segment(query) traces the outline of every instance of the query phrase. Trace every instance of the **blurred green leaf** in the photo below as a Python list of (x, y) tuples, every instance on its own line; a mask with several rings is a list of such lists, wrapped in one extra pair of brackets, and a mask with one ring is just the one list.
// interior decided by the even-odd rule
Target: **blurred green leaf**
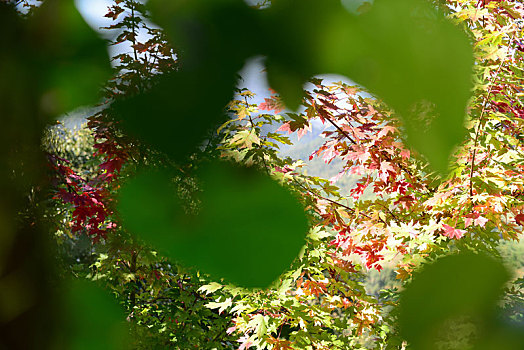
[(317, 1), (313, 0), (277, 1), (263, 18), (262, 27), (266, 32), (264, 47), (267, 51), (268, 78), (271, 86), (281, 94), (285, 104), (294, 109), (301, 103), (301, 96), (296, 96), (311, 75), (325, 73), (335, 73), (344, 75), (367, 88), (386, 102), (403, 118), (408, 142), (427, 157), (435, 169), (445, 173), (451, 151), (463, 139), (465, 132), (463, 125), (466, 105), (470, 95), (473, 58), (472, 50), (464, 33), (441, 16), (429, 2), (421, 0), (376, 1), (367, 12), (357, 16), (347, 12), (338, 0)]
[[(148, 4), (155, 15), (154, 20), (164, 28), (183, 66), (175, 72), (164, 75), (151, 89), (136, 96), (122, 101), (118, 101), (113, 105), (116, 115), (123, 120), (123, 126), (128, 132), (170, 155), (174, 160), (183, 161), (200, 145), (207, 134), (213, 132), (228, 119), (224, 111), (225, 106), (233, 99), (237, 81), (237, 74), (245, 63), (245, 59), (254, 55), (253, 45), (257, 40), (251, 36), (252, 32), (248, 29), (256, 22), (255, 12), (240, 1), (231, 0), (204, 1), (152, 1)], [(148, 116), (146, 122), (144, 115)]]
[(38, 83), (40, 94), (40, 103), (44, 113), (55, 116), (68, 112), (79, 106), (97, 103), (100, 97), (99, 92), (111, 73), (106, 43), (93, 30), (83, 19), (76, 8), (73, 0), (49, 0), (44, 2), (27, 21), (27, 31), (23, 46), (19, 47), (28, 61), (26, 67), (31, 67), (35, 69), (35, 79), (25, 82), (31, 84)]
[(56, 349), (90, 350), (95, 349), (127, 349), (127, 328), (123, 311), (112, 296), (91, 282), (84, 280), (73, 280), (65, 286), (61, 300), (63, 304), (63, 311), (60, 316), (62, 330), (57, 336), (54, 347)]
[(267, 176), (254, 169), (223, 162), (213, 161), (198, 170), (197, 177), (202, 185), (198, 200), (200, 204), (199, 213), (188, 213), (178, 198), (174, 187), (170, 185), (166, 174), (149, 172), (140, 174), (121, 189), (119, 201), (119, 210), (128, 229), (154, 246), (171, 258), (188, 266), (192, 266), (219, 279), (246, 287), (265, 288), (287, 269), (302, 247), (308, 228), (303, 208), (290, 192)]
[[(246, 60), (253, 55), (266, 55), (269, 84), (281, 94), (283, 100), (290, 109), (297, 109), (303, 97), (302, 87), (314, 74), (333, 73), (345, 75), (369, 89), (387, 102), (404, 120), (408, 141), (429, 159), (434, 168), (442, 173), (447, 171), (449, 154), (465, 135), (463, 120), (471, 89), (472, 51), (465, 34), (441, 16), (429, 2), (422, 0), (377, 1), (359, 16), (346, 10), (339, 0), (289, 0), (276, 2), (267, 10), (257, 11), (236, 0), (206, 1), (199, 2), (150, 0), (154, 20), (163, 26), (174, 44), (178, 45), (184, 66), (181, 71), (195, 78), (179, 81), (179, 85), (165, 86), (174, 100), (155, 112), (155, 118), (178, 120), (197, 117), (203, 130), (216, 122), (216, 114), (201, 105), (190, 103), (193, 108), (189, 111), (185, 107), (197, 91), (213, 91), (212, 95), (231, 96), (235, 83), (232, 79)], [(222, 109), (228, 101), (216, 96), (206, 103)], [(129, 107), (123, 115), (130, 119), (138, 119), (142, 114)], [(171, 148), (157, 139), (152, 141), (167, 151)], [(178, 149), (179, 142), (175, 142), (170, 150)], [(152, 105), (145, 100), (144, 105)]]
[[(421, 271), (401, 295), (401, 306), (399, 320), (402, 337), (410, 343), (413, 349), (426, 350), (448, 348), (450, 343), (459, 344), (475, 349), (522, 349), (524, 334), (523, 330), (515, 329), (502, 324), (499, 320), (497, 312), (497, 303), (501, 297), (504, 285), (510, 277), (502, 263), (484, 255), (469, 253), (462, 253), (443, 258)], [(469, 332), (473, 328), (473, 335), (461, 334), (461, 330)]]

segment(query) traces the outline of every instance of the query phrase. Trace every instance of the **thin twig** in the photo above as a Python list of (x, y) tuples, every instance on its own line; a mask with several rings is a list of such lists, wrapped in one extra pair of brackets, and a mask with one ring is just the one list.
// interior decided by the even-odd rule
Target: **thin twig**
[(350, 137), (350, 135), (338, 126), (334, 121), (329, 118), (323, 118), (326, 120), (330, 123), (341, 133), (352, 143), (356, 145), (357, 143), (354, 139)]
[[(355, 209), (336, 201), (316, 193), (299, 182), (295, 179), (293, 177), (293, 181), (301, 187), (313, 195), (320, 199), (325, 200), (331, 203), (341, 207), (353, 213), (353, 214), (357, 213)], [(372, 218), (366, 214), (362, 212), (361, 213), (360, 210), (358, 214), (363, 216), (371, 220), (372, 220)], [(377, 218), (383, 223), (387, 225), (387, 224), (384, 220), (379, 217)]]

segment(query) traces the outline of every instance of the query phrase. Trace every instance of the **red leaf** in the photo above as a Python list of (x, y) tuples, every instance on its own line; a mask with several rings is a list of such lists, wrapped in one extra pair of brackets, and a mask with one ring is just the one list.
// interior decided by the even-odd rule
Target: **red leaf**
[(522, 214), (519, 214), (515, 216), (515, 220), (519, 225), (524, 226), (524, 214), (520, 213)]
[(119, 172), (125, 160), (120, 158), (115, 158), (106, 161), (98, 166), (102, 169), (104, 169), (109, 173), (114, 173), (115, 171)]
[(288, 134), (291, 134), (293, 132), (290, 127), (290, 123), (288, 122), (285, 123), (281, 125), (283, 126), (281, 126), (275, 131), (282, 131), (286, 132), (287, 130)]
[(354, 151), (349, 151), (344, 158), (344, 160), (347, 160), (358, 161), (362, 163), (366, 162), (369, 158), (370, 157), (370, 153), (368, 152), (368, 148), (364, 146), (359, 146), (357, 145), (352, 147)]
[(312, 131), (312, 128), (310, 124), (308, 122), (307, 124), (304, 128), (298, 129), (298, 133), (297, 131), (298, 136), (298, 140), (300, 140), (308, 131)]
[(106, 14), (103, 16), (109, 18), (116, 20), (120, 13), (121, 14), (124, 10), (124, 9), (118, 6), (113, 6), (111, 10)]
[(74, 198), (75, 198), (74, 194), (71, 193), (63, 189), (59, 189), (59, 194), (62, 199), (64, 202), (69, 203), (73, 202)]
[(389, 133), (394, 134), (397, 130), (397, 129), (391, 126), (386, 126), (378, 133), (377, 138), (381, 138), (385, 136)]
[(466, 231), (454, 228), (446, 224), (443, 224), (444, 235), (452, 239), (458, 239), (462, 238)]
[(283, 110), (284, 110), (284, 106), (282, 102), (275, 97), (271, 98), (265, 98), (265, 102), (260, 103), (258, 107), (261, 110), (273, 111), (278, 114), (279, 113)]
[(146, 52), (149, 48), (149, 45), (146, 43), (137, 43), (131, 46), (138, 51), (140, 53)]
[(404, 159), (409, 159), (410, 155), (410, 151), (406, 149), (404, 149), (400, 152), (400, 156)]
[(485, 225), (489, 220), (483, 217), (478, 213), (473, 213), (466, 215), (464, 220), (466, 228), (472, 225), (473, 224), (482, 227), (486, 226)]

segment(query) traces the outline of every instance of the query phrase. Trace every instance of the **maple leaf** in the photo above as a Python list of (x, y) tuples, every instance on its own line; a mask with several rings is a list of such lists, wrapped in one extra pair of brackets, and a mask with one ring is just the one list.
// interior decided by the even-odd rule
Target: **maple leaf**
[(346, 86), (348, 87), (344, 87), (343, 89), (346, 94), (350, 96), (353, 95), (354, 95), (359, 91), (358, 88), (354, 87)]
[(249, 114), (247, 110), (245, 109), (247, 108), (242, 107), (238, 112), (238, 120), (242, 120), (247, 116), (249, 116)]
[(277, 114), (284, 110), (285, 107), (281, 101), (276, 97), (271, 97), (273, 98), (264, 98), (265, 102), (260, 103), (257, 107), (261, 110), (273, 111)]
[(380, 170), (383, 172), (395, 172), (395, 170), (391, 164), (392, 163), (390, 163), (386, 161), (382, 161), (380, 165)]
[(482, 227), (486, 226), (485, 225), (489, 220), (483, 217), (478, 213), (475, 213), (466, 215), (464, 220), (466, 228), (472, 225), (473, 224)]
[(97, 149), (97, 152), (95, 152), (95, 155), (99, 155), (110, 154), (116, 151), (116, 148), (114, 142), (113, 142), (109, 140), (93, 145), (93, 148)]
[(401, 153), (400, 151), (400, 156), (404, 159), (409, 159), (410, 157), (410, 151), (406, 149), (402, 149)]
[(114, 19), (112, 20), (116, 20), (119, 15), (123, 12), (124, 12), (124, 9), (118, 6), (113, 6), (109, 12), (104, 15), (104, 17)]
[(253, 345), (253, 343), (250, 339), (252, 338), (249, 338), (246, 336), (242, 337), (237, 341), (241, 342), (241, 344), (238, 350), (243, 350), (247, 349)]
[(395, 127), (390, 126), (386, 126), (378, 133), (377, 138), (379, 138), (379, 139), (385, 136), (389, 133), (393, 134), (398, 131), (397, 130)]
[(481, 227), (484, 227), (485, 225), (489, 220), (481, 216), (480, 216), (474, 220), (475, 224)]
[(446, 191), (448, 192), (443, 192), (435, 194), (434, 197), (431, 198), (427, 200), (422, 204), (427, 207), (432, 207), (436, 205), (440, 205), (443, 204), (446, 199), (452, 195), (452, 191)]
[(287, 165), (286, 165), (283, 167), (275, 166), (275, 171), (285, 174), (293, 170), (292, 168), (291, 168)]
[(106, 169), (107, 173), (114, 173), (115, 171), (119, 172), (120, 171), (122, 166), (125, 161), (125, 159), (119, 158), (115, 158), (106, 161), (98, 166), (102, 169)]
[(291, 130), (290, 123), (288, 122), (284, 123), (275, 131), (279, 131), (288, 132), (288, 134), (290, 134), (294, 131)]
[(324, 293), (325, 292), (327, 288), (327, 284), (323, 282), (318, 282), (310, 280), (309, 280), (304, 283), (304, 287), (303, 288), (307, 296), (312, 294), (318, 297), (319, 295)]
[(299, 131), (297, 132), (298, 136), (298, 140), (300, 140), (308, 131), (312, 131), (312, 127), (311, 124), (307, 123), (305, 127), (297, 130)]
[(369, 183), (368, 181), (364, 183), (360, 182), (356, 184), (356, 188), (355, 188), (349, 191), (352, 197), (354, 200), (358, 200), (363, 193), (364, 191), (367, 187)]
[(235, 326), (237, 325), (230, 327), (226, 330), (226, 333), (230, 335), (231, 334), (235, 331), (237, 327)]
[(298, 130), (298, 139), (305, 135), (308, 131), (312, 131), (312, 127), (308, 120), (300, 115), (291, 113), (287, 113), (287, 116), (291, 118), (292, 120), (282, 124), (276, 131), (283, 131), (289, 134)]
[(443, 224), (442, 226), (444, 231), (444, 235), (452, 239), (461, 239), (466, 232), (467, 231), (454, 228), (446, 224)]
[(409, 209), (413, 204), (415, 201), (415, 200), (414, 196), (410, 195), (406, 195), (398, 198), (399, 199), (394, 202), (395, 205), (401, 204), (405, 209)]
[(144, 53), (145, 52), (149, 49), (150, 45), (147, 43), (139, 43), (139, 42), (131, 46), (135, 49), (140, 53)]
[(60, 190), (59, 188), (59, 194), (63, 201), (67, 203), (69, 203), (73, 202), (75, 197), (74, 194), (71, 193), (61, 188)]
[(478, 213), (472, 213), (465, 216), (464, 221), (464, 227), (468, 227), (474, 224), (481, 227), (484, 227), (489, 220), (484, 217), (480, 216), (480, 214)]
[(332, 163), (331, 162), (336, 156), (340, 154), (341, 153), (334, 148), (332, 147), (327, 149), (323, 152), (322, 159), (326, 164)]
[(516, 215), (515, 218), (516, 223), (522, 226), (524, 226), (524, 214), (521, 213), (521, 214)]
[(257, 135), (253, 128), (252, 130), (248, 131), (249, 130), (243, 130), (239, 132), (236, 133), (234, 137), (230, 141), (232, 145), (235, 145), (241, 148), (252, 148), (252, 145), (255, 144), (260, 145), (260, 139)]
[(272, 337), (268, 337), (270, 338), (266, 341), (269, 343), (273, 345), (273, 350), (293, 350), (292, 346), (292, 342), (288, 340), (283, 340)]
[(399, 268), (395, 271), (397, 274), (396, 279), (398, 279), (404, 281), (410, 277), (414, 269), (414, 265), (412, 263), (409, 263), (405, 264), (399, 264)]
[(395, 174), (395, 171), (391, 164), (392, 163), (390, 163), (386, 161), (382, 161), (380, 164), (380, 169), (379, 178), (386, 182), (390, 174)]
[(369, 158), (370, 154), (367, 147), (355, 145), (351, 148), (355, 151), (346, 152), (348, 153), (344, 156), (344, 160), (347, 160), (358, 161), (362, 163), (366, 162)]

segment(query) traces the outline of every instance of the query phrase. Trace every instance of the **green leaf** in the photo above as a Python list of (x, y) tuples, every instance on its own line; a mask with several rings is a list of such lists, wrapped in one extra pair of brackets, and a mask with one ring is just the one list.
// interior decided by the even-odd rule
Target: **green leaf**
[(318, 241), (328, 237), (333, 237), (333, 234), (330, 233), (325, 230), (321, 227), (320, 226), (316, 226), (310, 231), (309, 236), (312, 240)]
[(252, 130), (243, 130), (236, 133), (233, 137), (230, 142), (232, 146), (236, 146), (240, 148), (252, 148), (252, 145), (255, 144), (260, 145), (260, 140), (256, 133), (254, 129), (250, 129)]
[(56, 116), (72, 110), (80, 106), (93, 104), (99, 102), (101, 87), (110, 76), (111, 70), (106, 43), (85, 22), (76, 8), (73, 0), (49, 0), (36, 10), (27, 23), (27, 38), (26, 47), (31, 53), (29, 57), (28, 67), (34, 67), (41, 96), (41, 106), (45, 113)]
[(497, 303), (502, 294), (504, 285), (509, 279), (509, 275), (502, 263), (484, 255), (469, 253), (460, 254), (446, 257), (427, 267), (415, 277), (413, 281), (401, 295), (401, 306), (399, 318), (401, 334), (411, 345), (415, 349), (428, 350), (437, 348), (437, 342), (447, 335), (442, 333), (448, 329), (450, 325), (457, 327), (466, 323), (474, 324), (480, 336), (469, 341), (477, 346), (472, 349), (518, 349), (510, 346), (519, 340), (521, 345), (524, 333), (517, 334), (511, 329), (498, 323), (498, 319), (496, 311)]
[(289, 267), (303, 245), (308, 228), (303, 208), (291, 193), (268, 176), (253, 169), (232, 164), (214, 161), (202, 166), (196, 175), (202, 186), (198, 201), (201, 205), (198, 214), (187, 214), (174, 189), (169, 184), (169, 176), (161, 173), (146, 172), (139, 175), (122, 188), (119, 199), (119, 210), (125, 225), (129, 230), (153, 245), (167, 256), (187, 266), (192, 266), (219, 279), (223, 278), (227, 281), (245, 287), (265, 288)]
[[(180, 120), (197, 116), (202, 129), (224, 120), (221, 111), (232, 97), (235, 82), (233, 78), (247, 59), (256, 54), (265, 55), (269, 82), (289, 108), (296, 110), (302, 102), (304, 85), (314, 74), (335, 73), (347, 76), (379, 96), (403, 118), (408, 142), (427, 157), (434, 168), (442, 173), (447, 172), (449, 156), (453, 149), (464, 137), (463, 119), (470, 94), (473, 59), (472, 51), (465, 33), (437, 13), (433, 5), (424, 0), (376, 1), (369, 10), (358, 16), (346, 11), (339, 0), (284, 0), (276, 2), (267, 10), (256, 11), (240, 1), (232, 0), (188, 2), (182, 1), (151, 0), (150, 4), (154, 20), (164, 27), (172, 42), (180, 46), (181, 57), (186, 67), (176, 74), (190, 76), (166, 87), (173, 108), (162, 107), (152, 112), (155, 118), (162, 118), (167, 121), (176, 110)], [(205, 105), (192, 102), (201, 90), (214, 92)], [(123, 115), (136, 120), (143, 115), (142, 109), (128, 108)], [(160, 142), (157, 134), (151, 141), (168, 151), (168, 144)], [(180, 146), (173, 142), (170, 150), (180, 152)], [(149, 108), (152, 104), (144, 99), (143, 104)], [(191, 109), (184, 108), (189, 104)]]
[(210, 302), (205, 305), (207, 307), (211, 309), (219, 309), (219, 313), (221, 313), (227, 309), (228, 308), (232, 306), (232, 299), (230, 298), (226, 298), (224, 301), (220, 302)]
[(207, 293), (205, 294), (207, 295), (216, 291), (224, 287), (221, 284), (214, 282), (209, 283), (209, 284), (201, 286), (198, 290), (198, 291), (203, 292)]
[[(429, 2), (421, 0), (376, 1), (368, 12), (358, 16), (346, 12), (338, 0), (328, 0), (320, 2), (312, 0), (276, 2), (262, 20), (267, 31), (267, 51), (268, 79), (272, 87), (279, 92), (288, 107), (296, 109), (301, 102), (301, 96), (297, 93), (312, 74), (332, 72), (345, 75), (379, 96), (402, 117), (406, 129), (408, 142), (427, 157), (435, 169), (443, 172), (447, 170), (449, 154), (465, 135), (463, 124), (465, 110), (470, 94), (473, 58), (472, 51), (465, 34), (438, 14)], [(322, 23), (322, 25), (304, 25), (304, 23)]]
[(63, 304), (63, 312), (58, 316), (61, 323), (62, 331), (56, 335), (53, 348), (60, 349), (86, 350), (97, 349), (123, 349), (128, 348), (127, 337), (127, 332), (124, 313), (114, 298), (109, 294), (91, 282), (80, 280), (74, 280), (65, 286), (61, 300)]

